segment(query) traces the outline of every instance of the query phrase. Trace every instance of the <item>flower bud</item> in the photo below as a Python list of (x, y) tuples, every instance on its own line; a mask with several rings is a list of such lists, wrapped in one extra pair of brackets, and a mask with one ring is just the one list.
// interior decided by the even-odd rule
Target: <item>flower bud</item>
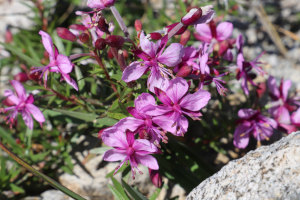
[(25, 82), (29, 79), (26, 73), (25, 72), (21, 72), (17, 74), (16, 74), (13, 79), (18, 81), (21, 82)]
[(86, 33), (81, 33), (79, 36), (79, 40), (83, 43), (88, 43), (90, 38), (88, 34)]
[[(182, 26), (182, 28), (178, 30), (176, 34), (174, 35), (180, 35), (184, 33), (187, 29), (187, 26)], [(169, 32), (178, 24), (180, 23), (178, 22), (173, 24), (172, 24), (168, 26), (166, 26), (167, 30), (167, 32)]]
[(154, 40), (158, 40), (162, 38), (162, 35), (161, 34), (157, 32), (154, 32), (149, 34), (151, 39)]
[(107, 37), (106, 40), (106, 44), (112, 47), (119, 48), (121, 48), (125, 41), (125, 39), (121, 36), (115, 35), (111, 35)]
[(13, 36), (11, 30), (10, 32), (10, 28), (7, 28), (5, 34), (5, 43), (9, 43), (13, 42)]
[(116, 0), (105, 0), (103, 1), (105, 6), (105, 7), (109, 7), (114, 5), (115, 1)]
[(101, 16), (98, 22), (98, 26), (97, 26), (101, 31), (109, 34), (110, 33), (109, 30), (109, 24), (108, 24), (103, 16)]
[(188, 40), (190, 39), (191, 33), (189, 30), (186, 30), (181, 36), (180, 40), (180, 44), (184, 45), (183, 46), (187, 44)]
[(79, 31), (84, 31), (88, 29), (83, 25), (79, 24), (73, 24), (68, 27), (71, 29), (73, 29)]
[(185, 25), (187, 25), (185, 26), (191, 25), (197, 21), (202, 15), (202, 9), (200, 8), (194, 8), (190, 10), (185, 16), (181, 18), (181, 22)]
[(102, 50), (106, 47), (106, 43), (105, 39), (101, 38), (100, 38), (96, 40), (95, 44), (95, 48), (98, 50)]
[(161, 175), (160, 175), (158, 170), (153, 170), (149, 168), (148, 167), (149, 171), (150, 178), (152, 182), (156, 187), (160, 188), (162, 185), (162, 179)]
[[(29, 79), (36, 81), (39, 81), (40, 79), (40, 77), (41, 73), (37, 72), (34, 73), (30, 72), (29, 75)], [(33, 69), (34, 68), (31, 68), (31, 72)]]
[(135, 20), (135, 24), (134, 25), (137, 32), (143, 31), (142, 30), (142, 24), (140, 20)]
[(110, 47), (107, 53), (108, 55), (109, 60), (110, 59), (113, 59), (114, 57), (113, 52), (112, 54), (112, 49)]
[(70, 31), (66, 28), (62, 27), (58, 27), (57, 29), (56, 27), (57, 34), (60, 38), (71, 41), (73, 42), (77, 40), (77, 37)]
[(178, 77), (185, 77), (189, 75), (190, 75), (190, 74), (192, 71), (192, 67), (187, 65), (183, 65), (183, 67), (182, 65), (176, 75)]
[(7, 98), (3, 100), (2, 103), (4, 105), (9, 107), (15, 105), (9, 98)]

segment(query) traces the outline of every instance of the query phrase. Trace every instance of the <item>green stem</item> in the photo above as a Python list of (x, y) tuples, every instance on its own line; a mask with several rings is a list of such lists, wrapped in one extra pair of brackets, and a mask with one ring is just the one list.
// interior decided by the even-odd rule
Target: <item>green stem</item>
[(87, 200), (75, 193), (70, 190), (57, 182), (51, 178), (40, 172), (32, 167), (20, 158), (13, 153), (0, 141), (0, 148), (4, 151), (12, 158), (18, 163), (35, 175), (41, 178), (50, 184), (50, 185), (66, 194), (67, 195), (77, 200)]

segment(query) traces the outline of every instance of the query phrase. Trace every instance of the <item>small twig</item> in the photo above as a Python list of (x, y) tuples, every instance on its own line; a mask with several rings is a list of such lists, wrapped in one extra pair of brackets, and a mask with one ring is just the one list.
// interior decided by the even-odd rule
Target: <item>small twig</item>
[(119, 25), (125, 36), (126, 37), (128, 38), (129, 37), (129, 33), (127, 28), (120, 14), (117, 9), (113, 6), (110, 7), (111, 11), (116, 19)]

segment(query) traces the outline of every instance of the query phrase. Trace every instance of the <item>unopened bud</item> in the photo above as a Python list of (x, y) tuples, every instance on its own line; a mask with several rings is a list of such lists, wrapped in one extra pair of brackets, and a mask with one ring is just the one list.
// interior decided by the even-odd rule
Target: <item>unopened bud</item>
[(107, 37), (106, 40), (106, 44), (112, 47), (119, 48), (121, 48), (123, 45), (125, 41), (125, 39), (121, 36), (115, 35), (111, 35)]
[(192, 67), (187, 65), (183, 65), (183, 67), (182, 65), (176, 75), (178, 77), (185, 77), (189, 75), (190, 75), (190, 74), (192, 71)]
[(102, 50), (106, 47), (106, 43), (105, 39), (101, 38), (100, 38), (96, 40), (95, 44), (95, 48), (98, 50)]
[(154, 40), (158, 40), (162, 38), (162, 35), (161, 34), (157, 32), (154, 32), (149, 34), (151, 39)]
[(79, 31), (84, 31), (88, 29), (83, 25), (79, 24), (73, 24), (68, 27), (71, 29), (73, 29)]
[(180, 44), (184, 45), (182, 46), (186, 45), (190, 38), (191, 34), (192, 33), (188, 30), (186, 30), (181, 36), (180, 40)]
[(125, 50), (123, 50), (123, 55), (126, 60), (129, 56), (128, 52)]
[[(185, 26), (182, 26), (182, 28), (178, 30), (176, 34), (174, 35), (180, 35), (184, 33), (187, 29), (187, 26), (183, 25)], [(168, 32), (169, 32), (178, 24), (180, 23), (178, 22), (173, 24), (172, 24), (168, 26), (166, 26)]]
[(200, 8), (195, 8), (191, 9), (184, 17), (182, 17), (181, 21), (183, 24), (189, 26), (187, 25), (191, 25), (197, 21), (202, 15), (202, 9)]
[(103, 16), (101, 16), (98, 22), (98, 27), (101, 31), (109, 34), (110, 33), (109, 30), (109, 24), (108, 24)]
[(21, 72), (17, 74), (16, 74), (13, 79), (18, 81), (21, 82), (25, 82), (29, 79), (26, 73), (25, 72)]
[(109, 60), (110, 59), (113, 59), (114, 57), (113, 52), (112, 54), (112, 49), (110, 47), (107, 53), (108, 55)]
[[(36, 81), (38, 81), (40, 78), (41, 73), (37, 72), (31, 73), (33, 72), (30, 72), (29, 75), (29, 79)], [(31, 71), (34, 69), (32, 67)]]
[(7, 28), (5, 34), (5, 43), (11, 43), (13, 40), (13, 36), (11, 30), (10, 32), (10, 28)]
[(161, 175), (160, 175), (158, 170), (153, 170), (149, 168), (148, 168), (149, 170), (150, 178), (152, 182), (156, 187), (160, 188), (162, 185), (162, 179)]
[(77, 40), (77, 37), (70, 31), (66, 28), (62, 27), (58, 27), (57, 29), (56, 27), (57, 34), (60, 38), (71, 41), (73, 42)]
[(142, 24), (140, 20), (135, 20), (135, 24), (134, 25), (137, 32), (143, 31), (142, 30)]
[(101, 2), (104, 2), (104, 6), (107, 7), (113, 6), (115, 2), (115, 0), (104, 0)]
[(90, 38), (88, 34), (86, 33), (81, 33), (79, 36), (79, 40), (83, 43), (88, 43)]

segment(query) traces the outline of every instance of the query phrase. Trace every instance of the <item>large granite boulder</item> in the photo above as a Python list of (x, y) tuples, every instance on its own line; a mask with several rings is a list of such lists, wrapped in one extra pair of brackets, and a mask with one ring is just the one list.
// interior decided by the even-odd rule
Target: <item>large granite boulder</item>
[(259, 200), (300, 200), (300, 132), (295, 132), (275, 143), (269, 146), (263, 146), (253, 151), (251, 151), (242, 158), (230, 162), (217, 173), (204, 181), (188, 194), (187, 200)]

